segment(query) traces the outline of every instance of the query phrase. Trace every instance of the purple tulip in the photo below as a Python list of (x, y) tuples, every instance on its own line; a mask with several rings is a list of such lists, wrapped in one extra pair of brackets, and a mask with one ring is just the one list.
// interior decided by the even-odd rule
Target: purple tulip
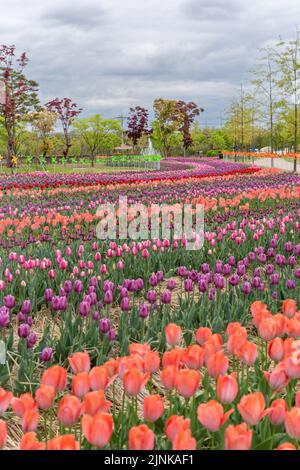
[(93, 312), (92, 318), (94, 321), (98, 321), (100, 317), (100, 313), (98, 311), (94, 311), (96, 312)]
[(150, 309), (148, 305), (144, 303), (142, 303), (139, 308), (139, 316), (143, 319), (147, 318), (148, 317), (150, 313)]
[(10, 319), (10, 313), (8, 308), (4, 306), (2, 307), (0, 307), (0, 327), (3, 328), (9, 325)]
[(75, 280), (74, 285), (74, 291), (77, 293), (81, 293), (83, 290), (83, 284), (81, 280)]
[(79, 308), (79, 312), (82, 317), (87, 317), (89, 314), (91, 306), (90, 306), (89, 302), (88, 302), (84, 300), (84, 301), (81, 302)]
[(111, 324), (109, 319), (105, 317), (100, 320), (99, 325), (100, 331), (104, 334), (111, 330)]
[(27, 345), (28, 349), (32, 349), (34, 345), (35, 345), (37, 341), (37, 337), (36, 333), (32, 332), (28, 335), (27, 340)]
[(123, 297), (121, 300), (120, 306), (121, 310), (125, 312), (130, 310), (130, 305), (129, 298), (127, 297)]
[(185, 279), (184, 284), (184, 288), (186, 292), (192, 292), (193, 290), (193, 283), (191, 279)]
[(3, 298), (3, 302), (4, 306), (10, 309), (12, 309), (15, 305), (15, 297), (13, 295), (9, 294)]
[(30, 313), (31, 309), (31, 301), (29, 300), (25, 300), (22, 305), (21, 310), (21, 312), (25, 314), (26, 315)]
[(152, 290), (151, 290), (147, 292), (146, 297), (149, 302), (150, 303), (152, 304), (156, 302), (157, 296), (156, 291)]
[(104, 296), (103, 300), (104, 304), (109, 305), (112, 303), (113, 299), (113, 294), (111, 290), (107, 290), (104, 295)]
[(44, 362), (48, 362), (50, 361), (52, 357), (53, 349), (50, 347), (44, 347), (40, 354), (40, 360)]
[(149, 279), (149, 282), (150, 286), (154, 287), (157, 286), (158, 282), (158, 280), (156, 274), (153, 273), (153, 275), (152, 273)]
[(287, 279), (286, 285), (287, 289), (292, 290), (296, 288), (296, 282), (293, 280), (289, 279), (288, 281)]
[(51, 302), (52, 299), (54, 294), (53, 293), (52, 289), (48, 288), (46, 290), (45, 288), (44, 296), (44, 300), (47, 302)]
[(108, 333), (108, 338), (110, 342), (115, 341), (116, 337), (116, 333), (114, 329), (111, 329)]
[(277, 273), (275, 273), (271, 275), (270, 279), (271, 285), (278, 285), (280, 280), (280, 275)]
[(26, 323), (19, 325), (18, 330), (18, 334), (20, 338), (27, 338), (30, 333), (30, 326)]
[(242, 286), (242, 291), (245, 295), (249, 295), (251, 293), (252, 287), (251, 289), (251, 284), (248, 282), (244, 282)]
[(166, 290), (162, 292), (161, 300), (163, 304), (170, 304), (171, 300), (171, 292), (168, 290)]
[(169, 279), (167, 283), (167, 289), (171, 291), (174, 289), (175, 289), (176, 285), (176, 281), (173, 279)]

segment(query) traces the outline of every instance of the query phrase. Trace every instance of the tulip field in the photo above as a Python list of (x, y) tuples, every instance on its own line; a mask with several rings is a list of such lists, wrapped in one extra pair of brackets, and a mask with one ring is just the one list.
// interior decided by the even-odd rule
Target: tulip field
[[(21, 173), (0, 175), (0, 448), (7, 450), (242, 450), (299, 450), (300, 436), (300, 178), (297, 174), (215, 159), (216, 158), (171, 158), (161, 162), (160, 170), (119, 171), (107, 173)], [(129, 204), (180, 204), (202, 204), (204, 208), (204, 243), (201, 249), (188, 251), (184, 237), (102, 240), (97, 236), (98, 206), (116, 207), (120, 196), (126, 196)]]

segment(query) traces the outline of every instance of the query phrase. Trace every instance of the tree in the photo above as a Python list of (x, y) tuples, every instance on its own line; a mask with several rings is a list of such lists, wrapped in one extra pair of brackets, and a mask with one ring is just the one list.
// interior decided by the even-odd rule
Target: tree
[(101, 115), (97, 114), (89, 118), (85, 118), (75, 121), (73, 126), (76, 132), (84, 142), (90, 154), (92, 167), (94, 166), (95, 160), (95, 156), (101, 151), (109, 151), (121, 144), (121, 140), (120, 135), (122, 131), (121, 124), (114, 119), (104, 119)]
[(177, 107), (181, 115), (182, 122), (179, 129), (182, 134), (183, 140), (184, 156), (186, 156), (186, 152), (193, 142), (191, 134), (191, 126), (194, 121), (196, 116), (198, 116), (201, 112), (205, 112), (203, 108), (199, 108), (194, 102), (185, 102), (180, 99), (177, 103)]
[(183, 117), (178, 106), (176, 100), (169, 100), (160, 98), (155, 100), (153, 105), (155, 117), (153, 132), (155, 132), (155, 135), (151, 137), (156, 141), (156, 148), (160, 148), (162, 152), (164, 157), (167, 158), (171, 145), (172, 140), (174, 140), (174, 136), (179, 132), (183, 122)]
[[(294, 112), (293, 122), (294, 132), (294, 150), (295, 154), (298, 152), (298, 122), (299, 118), (298, 113), (299, 109), (300, 89), (300, 63), (299, 59), (300, 39), (300, 32), (297, 28), (295, 39), (288, 42), (282, 41), (277, 45), (278, 50), (274, 50), (274, 58), (279, 68), (279, 71), (281, 75), (278, 84), (282, 90), (287, 99), (292, 101)], [(297, 160), (295, 155), (294, 163), (294, 172), (297, 168)]]
[(2, 84), (2, 89), (0, 105), (0, 115), (4, 119), (3, 124), (7, 138), (7, 163), (8, 167), (13, 168), (14, 162), (13, 158), (16, 153), (16, 142), (17, 130), (20, 123), (31, 109), (38, 109), (39, 105), (39, 100), (37, 94), (38, 85), (35, 81), (27, 79), (24, 73), (24, 70), (28, 63), (28, 59), (25, 51), (16, 59), (16, 49), (14, 45), (10, 46), (2, 45), (0, 48), (0, 81)]
[(144, 135), (149, 134), (148, 125), (148, 119), (149, 113), (145, 108), (138, 106), (134, 108), (130, 108), (127, 123), (128, 130), (127, 133), (128, 138), (132, 141), (133, 148), (135, 148), (139, 139)]
[(62, 99), (56, 98), (45, 104), (48, 111), (56, 113), (62, 125), (63, 133), (64, 135), (65, 147), (63, 151), (63, 157), (66, 159), (68, 155), (71, 144), (70, 128), (74, 120), (81, 112), (83, 108), (78, 108), (78, 105), (69, 98), (64, 98)]
[(157, 121), (152, 121), (152, 131), (151, 138), (154, 148), (160, 151), (165, 158), (171, 153), (171, 149), (178, 148), (181, 150), (182, 139), (182, 135), (178, 130), (171, 133), (163, 133), (161, 127)]
[[(272, 153), (274, 149), (274, 122), (275, 114), (282, 105), (282, 100), (278, 100), (277, 95), (278, 97), (278, 71), (275, 67), (274, 56), (270, 48), (261, 49), (263, 55), (256, 67), (252, 72), (254, 78), (252, 82), (257, 91), (256, 98), (261, 107), (262, 115), (262, 119), (267, 122), (267, 127), (268, 125), (270, 139), (269, 144)], [(273, 158), (272, 163), (273, 165)]]
[(51, 153), (53, 146), (50, 138), (50, 134), (54, 129), (57, 118), (56, 114), (47, 110), (48, 109), (42, 109), (44, 110), (32, 112), (28, 114), (28, 120), (31, 124), (34, 132), (36, 133), (37, 139), (41, 142), (40, 147), (38, 152), (42, 154), (43, 158)]

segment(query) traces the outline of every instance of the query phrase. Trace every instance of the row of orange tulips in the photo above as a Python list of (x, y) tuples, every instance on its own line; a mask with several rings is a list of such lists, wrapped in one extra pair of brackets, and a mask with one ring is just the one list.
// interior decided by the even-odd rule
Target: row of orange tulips
[(194, 342), (186, 344), (184, 340), (185, 333), (176, 323), (169, 323), (164, 332), (169, 349), (161, 356), (147, 344), (131, 343), (128, 356), (113, 358), (101, 364), (92, 364), (88, 352), (76, 352), (69, 359), (70, 371), (60, 365), (52, 365), (42, 373), (39, 384), (32, 392), (16, 396), (1, 387), (0, 396), (0, 447), (6, 446), (12, 416), (16, 416), (23, 433), (18, 446), (23, 450), (73, 450), (94, 448), (143, 450), (162, 449), (185, 450), (204, 449), (223, 449), (238, 450), (259, 449), (295, 450), (299, 446), (300, 432), (300, 392), (296, 390), (300, 375), (300, 356), (297, 340), (300, 336), (300, 311), (296, 312), (296, 301), (289, 299), (283, 302), (282, 312), (272, 314), (261, 301), (254, 302), (251, 307), (253, 323), (257, 330), (257, 340), (249, 339), (247, 329), (237, 322), (229, 323), (224, 336), (214, 333), (207, 327), (199, 327), (194, 335)]

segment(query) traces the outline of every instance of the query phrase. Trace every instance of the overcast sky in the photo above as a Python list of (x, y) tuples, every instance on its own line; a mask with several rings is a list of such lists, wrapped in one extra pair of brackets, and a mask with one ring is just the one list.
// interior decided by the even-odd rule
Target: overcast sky
[(27, 75), (39, 82), (41, 99), (43, 103), (52, 98), (67, 96), (77, 101), (83, 109), (86, 116), (97, 112), (110, 117), (126, 112), (130, 106), (142, 105), (150, 109), (154, 98), (160, 97), (193, 100), (206, 110), (201, 117), (202, 123), (219, 125), (220, 116), (242, 81), (246, 81), (257, 56), (257, 49), (278, 38), (280, 33), (287, 40), (294, 35), (296, 22), (300, 23), (300, 0), (50, 0), (0, 0), (0, 44), (16, 44), (19, 51), (27, 50), (30, 60)]

